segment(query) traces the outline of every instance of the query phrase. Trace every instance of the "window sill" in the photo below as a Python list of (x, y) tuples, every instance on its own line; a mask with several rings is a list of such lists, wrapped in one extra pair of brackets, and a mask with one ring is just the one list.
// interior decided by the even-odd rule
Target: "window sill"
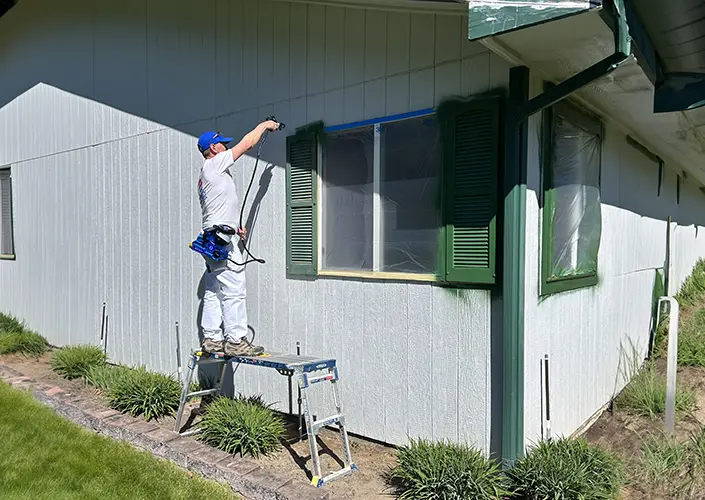
[(16, 255), (14, 254), (0, 254), (0, 260), (16, 260)]
[(598, 276), (596, 275), (590, 275), (577, 277), (565, 278), (554, 281), (550, 281), (542, 280), (541, 287), (540, 296), (546, 296), (563, 292), (575, 290), (594, 286), (598, 284)]
[(350, 278), (385, 281), (403, 281), (440, 283), (441, 281), (436, 275), (430, 274), (401, 273), (387, 272), (358, 271), (320, 270), (317, 275), (321, 277), (342, 278)]

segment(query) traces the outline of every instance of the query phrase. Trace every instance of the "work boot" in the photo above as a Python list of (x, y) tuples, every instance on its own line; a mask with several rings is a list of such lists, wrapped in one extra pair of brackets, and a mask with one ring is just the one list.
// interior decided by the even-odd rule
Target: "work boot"
[(226, 341), (224, 347), (225, 356), (257, 356), (265, 352), (263, 346), (254, 346), (245, 338), (241, 338), (238, 342)]
[(224, 354), (223, 341), (214, 341), (206, 338), (202, 346), (202, 351), (211, 354)]

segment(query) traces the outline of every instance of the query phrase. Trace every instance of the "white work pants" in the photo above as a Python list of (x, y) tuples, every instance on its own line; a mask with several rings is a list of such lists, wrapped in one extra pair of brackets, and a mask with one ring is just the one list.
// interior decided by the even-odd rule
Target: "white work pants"
[[(214, 341), (219, 342), (225, 339), (232, 342), (237, 342), (248, 334), (248, 324), (246, 306), (246, 290), (245, 267), (237, 265), (229, 261), (216, 262), (206, 257), (208, 268), (205, 275), (205, 289), (203, 299), (203, 308), (201, 324), (205, 338)], [(235, 246), (235, 250), (230, 252), (230, 258), (238, 262), (244, 262), (244, 258), (238, 246)], [(223, 324), (224, 332), (220, 329)]]

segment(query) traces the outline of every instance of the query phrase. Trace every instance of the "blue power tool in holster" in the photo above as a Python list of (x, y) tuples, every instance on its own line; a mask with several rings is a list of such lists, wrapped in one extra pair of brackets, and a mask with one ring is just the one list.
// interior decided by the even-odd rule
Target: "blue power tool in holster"
[(235, 229), (227, 225), (216, 225), (203, 231), (189, 246), (192, 250), (216, 261), (221, 261), (228, 260), (231, 246), (231, 237), (236, 233)]

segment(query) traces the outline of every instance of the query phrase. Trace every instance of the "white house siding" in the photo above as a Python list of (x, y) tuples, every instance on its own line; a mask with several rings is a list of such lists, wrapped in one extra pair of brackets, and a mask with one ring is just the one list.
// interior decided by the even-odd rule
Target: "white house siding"
[[(114, 2), (23, 0), (0, 23), (0, 165), (12, 165), (17, 261), (0, 261), (0, 309), (21, 317), (57, 345), (98, 342), (103, 301), (107, 302), (110, 359), (173, 373), (176, 369), (174, 323), (180, 322), (185, 350), (197, 344), (197, 288), (203, 272), (202, 260), (187, 248), (201, 226), (195, 189), (199, 160), (194, 137), (211, 127), (238, 138), (270, 113), (287, 124), (286, 134), (298, 126), (320, 119), (336, 124), (426, 108), (453, 94), (471, 94), (507, 84), (508, 64), (465, 38), (467, 19), (457, 15), (418, 14), (262, 0), (177, 1), (137, 0)], [(293, 352), (299, 340), (304, 354), (336, 357), (340, 364), (345, 409), (353, 432), (391, 443), (405, 443), (408, 435), (466, 440), (489, 450), (491, 409), (490, 300), (488, 291), (451, 291), (426, 284), (386, 283), (331, 279), (307, 281), (285, 280), (285, 134), (272, 134), (267, 141), (248, 209), (262, 183), (266, 191), (251, 229), (251, 249), (268, 263), (248, 266), (248, 311), (257, 339), (271, 350)], [(259, 392), (288, 409), (287, 379), (266, 370), (243, 366), (238, 373), (241, 390)], [(250, 157), (240, 161), (235, 175), (241, 194), (255, 161)], [(266, 163), (274, 164), (268, 189), (265, 171)], [(332, 409), (318, 407), (318, 415)]]
[(527, 194), (525, 320), (525, 436), (527, 444), (541, 437), (541, 361), (546, 353), (550, 358), (551, 427), (554, 435), (569, 435), (578, 429), (624, 386), (623, 375), (629, 373), (630, 361), (641, 363), (648, 347), (652, 293), (656, 268), (664, 266), (668, 215), (673, 217), (671, 281), (671, 293), (675, 292), (698, 258), (705, 256), (705, 235), (698, 225), (705, 223), (705, 195), (691, 183), (681, 179), (680, 205), (677, 201), (676, 173), (679, 169), (671, 163), (665, 167), (660, 197), (658, 194), (658, 165), (628, 144), (625, 133), (606, 117), (606, 137), (603, 143), (601, 192), (602, 202), (602, 237), (598, 260), (599, 285), (593, 287), (555, 294), (543, 299), (539, 298), (541, 225), (538, 197), (540, 184), (539, 143), (541, 118), (535, 114), (530, 123), (529, 164), (529, 182)]

